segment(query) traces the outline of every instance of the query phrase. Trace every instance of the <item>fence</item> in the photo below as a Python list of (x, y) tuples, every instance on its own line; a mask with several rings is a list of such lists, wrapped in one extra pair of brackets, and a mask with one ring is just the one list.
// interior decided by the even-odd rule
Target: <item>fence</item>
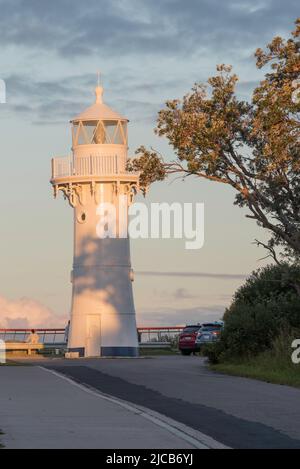
[[(35, 332), (40, 336), (40, 342), (46, 345), (57, 345), (65, 343), (65, 329), (61, 329), (35, 329)], [(0, 329), (0, 340), (6, 341), (17, 342), (24, 342), (27, 338), (31, 332), (31, 329)]]
[(178, 336), (183, 329), (184, 326), (173, 326), (168, 327), (138, 327), (139, 341), (141, 343), (151, 343), (160, 342), (158, 343), (168, 342), (172, 341), (174, 338)]
[[(144, 343), (167, 342), (173, 339), (182, 331), (184, 326), (173, 326), (168, 327), (138, 327), (139, 342)], [(64, 345), (66, 342), (65, 329), (60, 328), (40, 329), (35, 329), (35, 332), (40, 336), (40, 342), (48, 346), (55, 345)], [(25, 342), (31, 331), (31, 329), (0, 329), (0, 340), (18, 342)]]

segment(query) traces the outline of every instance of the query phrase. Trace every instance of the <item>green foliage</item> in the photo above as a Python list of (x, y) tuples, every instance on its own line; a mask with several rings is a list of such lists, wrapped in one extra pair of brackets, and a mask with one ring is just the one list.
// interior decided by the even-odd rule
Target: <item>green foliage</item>
[(281, 333), (289, 334), (293, 330), (300, 330), (300, 298), (293, 284), (294, 274), (299, 275), (300, 268), (286, 265), (282, 266), (275, 265), (266, 267), (255, 272), (249, 277), (243, 286), (239, 288), (230, 307), (226, 311), (224, 315), (225, 327), (219, 342), (205, 351), (212, 364), (239, 357), (251, 357), (270, 349)]
[(136, 172), (140, 173), (139, 183), (142, 190), (145, 193), (147, 189), (153, 182), (158, 181), (162, 181), (166, 176), (166, 171), (163, 163), (161, 159), (157, 153), (149, 151), (143, 146), (142, 146), (136, 150), (136, 154), (140, 157), (128, 160), (126, 169), (131, 172)]
[(221, 363), (211, 360), (211, 368), (216, 371), (232, 375), (247, 377), (274, 383), (300, 387), (300, 366), (292, 363), (291, 358), (292, 349), (291, 344), (295, 338), (300, 336), (300, 331), (289, 332), (284, 331), (273, 341), (272, 348), (253, 357), (241, 357), (232, 359)]
[[(260, 301), (265, 301), (271, 299), (276, 298), (280, 295), (288, 296), (293, 295), (297, 292), (294, 282), (299, 280), (300, 276), (300, 267), (296, 266), (291, 266), (287, 264), (281, 264), (280, 266), (276, 265), (269, 265), (252, 273), (247, 279), (244, 285), (241, 286), (235, 293), (232, 308), (236, 305), (240, 303), (254, 304)], [(225, 317), (228, 315), (225, 312)]]

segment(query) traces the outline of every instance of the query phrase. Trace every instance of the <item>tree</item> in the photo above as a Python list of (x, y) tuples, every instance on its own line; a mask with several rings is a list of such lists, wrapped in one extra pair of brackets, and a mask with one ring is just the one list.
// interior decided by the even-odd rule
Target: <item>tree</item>
[(165, 108), (159, 112), (155, 132), (160, 136), (165, 136), (174, 150), (176, 157), (173, 162), (166, 162), (162, 156), (153, 150), (149, 150), (142, 146), (136, 152), (136, 157), (130, 161), (128, 166), (130, 170), (141, 171), (141, 183), (145, 190), (152, 182), (165, 179), (169, 174), (180, 174), (184, 177), (193, 176), (228, 185), (236, 190), (235, 203), (241, 207), (247, 207), (249, 212), (246, 216), (255, 220), (262, 227), (270, 231), (271, 237), (267, 244), (256, 240), (257, 243), (264, 246), (277, 263), (281, 262), (277, 257), (275, 248), (280, 245), (287, 259), (299, 261), (300, 255), (300, 91), (297, 87), (300, 83), (300, 18), (297, 19), (295, 29), (288, 41), (276, 36), (264, 51), (260, 48), (255, 52), (257, 68), (269, 67), (264, 79), (254, 91), (251, 102), (242, 101), (237, 98), (235, 90), (238, 79), (237, 75), (233, 74), (231, 66), (221, 65), (217, 67), (217, 74), (208, 80), (208, 85), (195, 84), (191, 92), (179, 100), (168, 101)]
[[(296, 273), (300, 275), (300, 267), (284, 265), (285, 276), (281, 275), (283, 266), (270, 265), (253, 272), (242, 286), (236, 291), (231, 304), (226, 310), (223, 318), (225, 322), (225, 328), (220, 341), (208, 354), (211, 359), (215, 361), (234, 357), (253, 356), (271, 348), (274, 341), (282, 334), (288, 336), (297, 335), (300, 330), (300, 298), (290, 280)], [(287, 270), (291, 270), (290, 275)]]

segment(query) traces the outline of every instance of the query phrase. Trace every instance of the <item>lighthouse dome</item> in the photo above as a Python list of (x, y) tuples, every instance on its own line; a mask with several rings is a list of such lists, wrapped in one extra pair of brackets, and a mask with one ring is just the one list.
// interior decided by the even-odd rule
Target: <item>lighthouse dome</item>
[(123, 145), (127, 146), (127, 127), (128, 119), (114, 111), (110, 107), (103, 103), (103, 89), (99, 84), (95, 90), (96, 99), (95, 103), (80, 114), (74, 117), (71, 121), (73, 127), (72, 131), (73, 135), (73, 148), (80, 146), (95, 145)]
[(128, 119), (115, 111), (105, 104), (103, 102), (103, 87), (97, 86), (95, 90), (96, 99), (95, 103), (80, 114), (74, 117), (71, 122), (83, 121), (96, 120), (117, 120), (128, 121)]

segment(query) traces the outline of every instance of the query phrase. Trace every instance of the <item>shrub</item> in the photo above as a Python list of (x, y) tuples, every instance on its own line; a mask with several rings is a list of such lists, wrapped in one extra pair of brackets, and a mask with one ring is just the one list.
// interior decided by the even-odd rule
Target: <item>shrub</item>
[(293, 329), (300, 329), (300, 298), (293, 285), (294, 275), (299, 275), (300, 269), (294, 267), (284, 266), (270, 266), (253, 273), (243, 286), (236, 293), (232, 304), (224, 313), (225, 327), (220, 342), (205, 350), (205, 354), (213, 364), (221, 361), (243, 357), (252, 357), (272, 348), (274, 342), (281, 332)]

